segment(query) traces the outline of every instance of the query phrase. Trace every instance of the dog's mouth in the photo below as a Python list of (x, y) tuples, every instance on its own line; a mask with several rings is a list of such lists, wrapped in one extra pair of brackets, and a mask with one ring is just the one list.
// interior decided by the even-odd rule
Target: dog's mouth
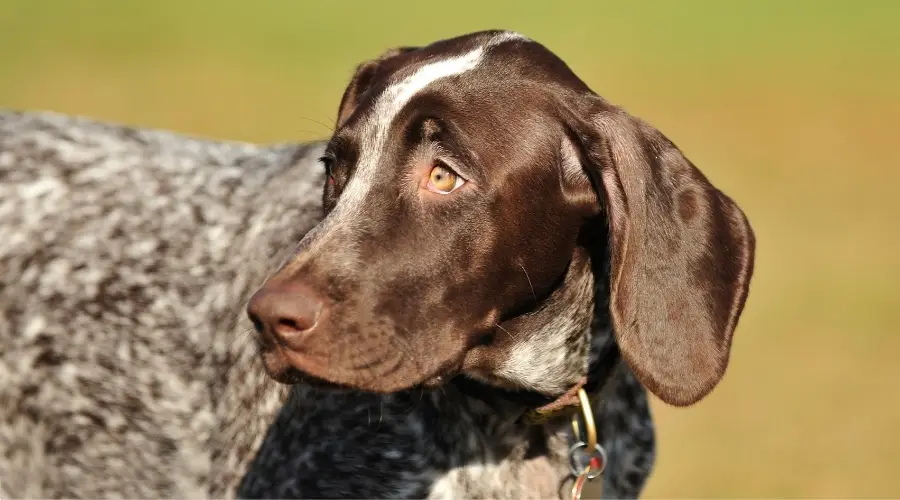
[(263, 366), (268, 376), (277, 382), (288, 385), (301, 384), (325, 389), (346, 390), (356, 390), (378, 393), (393, 393), (418, 387), (431, 389), (441, 386), (460, 372), (463, 366), (464, 352), (450, 357), (448, 361), (430, 366), (426, 372), (414, 361), (401, 358), (389, 361), (387, 365), (396, 365), (390, 370), (345, 369), (326, 357), (310, 356), (309, 353), (298, 352), (277, 343), (260, 343), (260, 354)]
[(316, 388), (332, 390), (350, 390), (352, 387), (325, 379), (300, 370), (288, 363), (287, 358), (280, 351), (280, 346), (262, 350), (261, 355), (264, 368), (268, 376), (279, 383), (287, 385), (303, 385)]

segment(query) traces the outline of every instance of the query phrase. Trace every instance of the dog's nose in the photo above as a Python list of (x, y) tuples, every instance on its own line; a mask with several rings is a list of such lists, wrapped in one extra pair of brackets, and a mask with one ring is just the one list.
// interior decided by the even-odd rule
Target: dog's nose
[(273, 336), (275, 341), (293, 349), (300, 349), (306, 335), (320, 323), (326, 311), (325, 301), (309, 287), (294, 282), (272, 286), (265, 286), (254, 294), (248, 305), (248, 314), (255, 327), (261, 334)]

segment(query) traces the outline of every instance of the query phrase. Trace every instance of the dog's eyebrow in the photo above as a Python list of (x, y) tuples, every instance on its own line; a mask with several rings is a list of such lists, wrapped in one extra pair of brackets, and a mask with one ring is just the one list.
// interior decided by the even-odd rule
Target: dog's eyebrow
[(343, 208), (353, 211), (361, 210), (360, 204), (370, 190), (372, 185), (369, 179), (376, 177), (375, 173), (388, 140), (391, 127), (395, 119), (416, 95), (438, 80), (467, 73), (478, 67), (490, 49), (504, 43), (515, 42), (528, 42), (528, 38), (516, 33), (504, 32), (496, 35), (464, 53), (453, 55), (444, 55), (423, 64), (414, 69), (410, 68), (411, 74), (401, 76), (371, 101), (371, 106), (363, 119), (359, 141), (354, 143), (358, 156), (356, 161), (354, 178), (347, 186), (335, 210), (335, 214), (342, 213)]
[(333, 155), (337, 157), (348, 156), (352, 153), (355, 148), (352, 147), (351, 140), (342, 136), (334, 135), (325, 147), (325, 153)]
[(441, 79), (465, 73), (474, 69), (481, 63), (488, 49), (506, 42), (518, 41), (523, 42), (531, 41), (526, 37), (516, 32), (502, 32), (494, 36), (483, 44), (466, 53), (456, 56), (442, 59), (423, 65), (412, 74), (400, 81), (391, 85), (377, 98), (374, 108), (374, 115), (381, 130), (387, 130), (394, 118), (413, 97), (429, 85)]
[(421, 66), (410, 75), (390, 85), (375, 99), (370, 112), (364, 119), (358, 146), (359, 156), (355, 164), (356, 173), (341, 198), (339, 205), (356, 207), (365, 197), (371, 186), (369, 179), (374, 178), (382, 153), (388, 141), (390, 127), (396, 117), (413, 97), (432, 83), (440, 79), (464, 73), (473, 69), (481, 62), (485, 49), (482, 45), (461, 55), (441, 59)]
[(446, 160), (449, 166), (455, 170), (465, 178), (479, 185), (483, 185), (485, 181), (484, 173), (476, 161), (470, 149), (465, 146), (466, 139), (463, 131), (449, 124), (441, 130), (441, 132), (435, 141), (440, 145), (440, 156)]
[(370, 139), (373, 144), (366, 144), (367, 151), (376, 152), (384, 145), (389, 127), (397, 115), (413, 97), (432, 83), (440, 79), (468, 72), (478, 66), (484, 53), (484, 47), (479, 47), (469, 52), (458, 56), (444, 59), (424, 65), (403, 80), (388, 87), (376, 100), (370, 122), (374, 129)]

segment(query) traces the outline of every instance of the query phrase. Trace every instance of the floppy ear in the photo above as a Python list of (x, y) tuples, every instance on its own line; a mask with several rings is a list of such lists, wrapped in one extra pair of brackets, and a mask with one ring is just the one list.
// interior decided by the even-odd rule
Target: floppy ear
[(338, 129), (359, 105), (360, 98), (382, 74), (386, 72), (386, 62), (401, 54), (418, 49), (415, 47), (398, 47), (387, 51), (377, 58), (358, 65), (350, 82), (345, 90), (340, 103), (336, 125)]
[(652, 126), (602, 101), (601, 111), (592, 113), (590, 121), (580, 123), (578, 133), (590, 176), (605, 205), (609, 226), (610, 264), (610, 308), (616, 339), (622, 355), (644, 385), (666, 403), (679, 406), (694, 404), (708, 394), (723, 377), (729, 358), (733, 334), (746, 299), (754, 262), (755, 236), (744, 214), (732, 200), (713, 186), (670, 140)]

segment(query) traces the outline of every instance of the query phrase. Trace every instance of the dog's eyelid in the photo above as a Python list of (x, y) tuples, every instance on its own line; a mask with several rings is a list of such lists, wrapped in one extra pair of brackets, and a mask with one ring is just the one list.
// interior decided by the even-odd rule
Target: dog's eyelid
[(472, 178), (460, 164), (450, 157), (449, 157), (443, 155), (436, 158), (434, 162), (434, 166), (442, 166), (450, 170), (465, 181), (469, 182)]
[(324, 157), (319, 158), (319, 163), (323, 166), (327, 180), (329, 184), (335, 184), (335, 173), (334, 168), (336, 160), (332, 157), (322, 156)]

